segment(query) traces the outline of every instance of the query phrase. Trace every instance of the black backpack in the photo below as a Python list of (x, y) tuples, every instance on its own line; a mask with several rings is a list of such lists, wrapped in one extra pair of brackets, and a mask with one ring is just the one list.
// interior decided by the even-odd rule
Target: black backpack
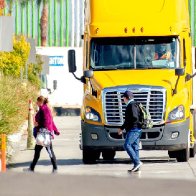
[(147, 112), (146, 108), (141, 104), (143, 103), (136, 103), (137, 106), (139, 110), (139, 121), (142, 129), (149, 129), (153, 127), (153, 122), (151, 118), (151, 116), (149, 112)]

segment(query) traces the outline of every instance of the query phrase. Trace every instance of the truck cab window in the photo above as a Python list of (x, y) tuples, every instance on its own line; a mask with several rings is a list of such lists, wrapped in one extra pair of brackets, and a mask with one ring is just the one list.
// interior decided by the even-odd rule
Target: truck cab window
[(159, 37), (153, 38), (145, 37), (141, 38), (107, 38), (91, 39), (91, 48), (90, 55), (91, 63), (91, 68), (95, 70), (115, 69), (173, 69), (177, 67), (179, 63), (177, 57), (179, 54), (179, 48), (177, 42), (178, 42), (177, 38), (167, 37)]

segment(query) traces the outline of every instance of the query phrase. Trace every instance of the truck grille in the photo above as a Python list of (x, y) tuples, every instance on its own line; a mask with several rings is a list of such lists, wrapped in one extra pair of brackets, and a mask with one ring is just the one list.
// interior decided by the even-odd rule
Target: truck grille
[[(156, 124), (160, 124), (163, 120), (164, 116), (165, 104), (165, 90), (163, 89), (159, 90), (159, 89), (146, 88), (144, 89), (143, 89), (138, 92), (134, 92), (134, 88), (132, 91), (134, 95), (134, 99), (139, 103), (142, 103), (146, 108), (149, 112), (153, 121), (154, 125)], [(126, 105), (123, 102), (122, 95), (125, 90), (116, 89), (114, 90), (108, 89), (104, 91), (104, 98), (105, 120), (107, 125), (112, 125), (114, 126), (123, 124), (125, 112)]]

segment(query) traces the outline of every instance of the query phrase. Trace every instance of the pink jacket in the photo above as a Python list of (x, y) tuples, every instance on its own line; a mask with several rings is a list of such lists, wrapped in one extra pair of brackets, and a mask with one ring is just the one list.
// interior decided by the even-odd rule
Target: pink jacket
[(43, 104), (45, 105), (40, 106), (39, 110), (36, 114), (35, 116), (35, 120), (38, 124), (38, 128), (45, 128), (49, 130), (52, 134), (53, 136), (53, 132), (57, 135), (61, 134), (60, 133), (57, 128), (53, 120), (52, 114), (50, 108), (46, 105), (48, 104)]

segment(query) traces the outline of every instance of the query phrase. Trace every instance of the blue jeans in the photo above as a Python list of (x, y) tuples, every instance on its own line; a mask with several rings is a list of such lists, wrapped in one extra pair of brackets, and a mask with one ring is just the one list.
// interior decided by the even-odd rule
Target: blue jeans
[(134, 166), (136, 166), (140, 163), (139, 154), (139, 142), (141, 135), (141, 131), (142, 133), (141, 129), (133, 129), (128, 132), (127, 132), (125, 140), (124, 148), (127, 152), (131, 159), (132, 159)]

